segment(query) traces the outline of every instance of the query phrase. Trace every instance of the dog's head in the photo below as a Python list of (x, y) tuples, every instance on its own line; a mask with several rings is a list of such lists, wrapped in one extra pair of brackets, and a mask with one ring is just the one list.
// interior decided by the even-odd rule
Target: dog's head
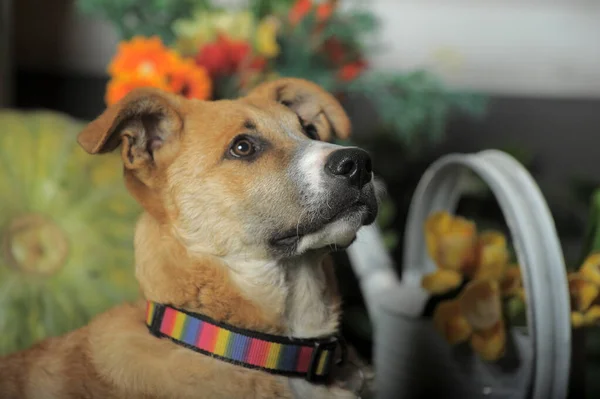
[(322, 249), (346, 247), (353, 241), (359, 228), (374, 221), (378, 209), (369, 155), (359, 148), (338, 146), (324, 142), (334, 136), (345, 138), (351, 133), (349, 119), (335, 98), (316, 85), (303, 80), (288, 78), (260, 85), (244, 98), (211, 102), (190, 100), (153, 89), (137, 89), (107, 110), (80, 133), (78, 141), (88, 153), (97, 154), (115, 150), (121, 143), (126, 186), (145, 209), (163, 225), (168, 225), (189, 250), (206, 252), (219, 256), (265, 256), (276, 259)]

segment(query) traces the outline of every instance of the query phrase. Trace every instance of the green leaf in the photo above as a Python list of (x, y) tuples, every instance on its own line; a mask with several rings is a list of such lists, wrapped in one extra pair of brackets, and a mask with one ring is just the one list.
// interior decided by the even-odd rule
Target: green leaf
[(399, 245), (400, 239), (398, 232), (395, 231), (390, 229), (383, 232), (383, 242), (385, 247), (389, 250), (394, 250)]
[(584, 241), (583, 250), (578, 264), (581, 264), (588, 255), (594, 252), (600, 251), (600, 188), (593, 195), (591, 200), (590, 213), (588, 221), (588, 226)]
[(377, 218), (377, 222), (380, 227), (385, 228), (389, 226), (392, 222), (396, 214), (396, 211), (394, 202), (387, 198), (380, 202), (380, 204)]

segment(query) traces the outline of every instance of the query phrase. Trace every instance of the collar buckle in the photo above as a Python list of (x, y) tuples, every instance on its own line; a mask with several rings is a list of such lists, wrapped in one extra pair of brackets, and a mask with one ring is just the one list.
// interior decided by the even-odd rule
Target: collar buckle
[(319, 342), (315, 342), (308, 370), (305, 377), (306, 380), (313, 383), (322, 382), (330, 375), (335, 359), (336, 351), (339, 341), (338, 336), (333, 336), (329, 341)]

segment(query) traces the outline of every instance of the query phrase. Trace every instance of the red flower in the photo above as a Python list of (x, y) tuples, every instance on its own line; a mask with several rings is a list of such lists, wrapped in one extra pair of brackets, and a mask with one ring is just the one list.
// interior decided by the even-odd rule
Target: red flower
[(247, 68), (255, 71), (261, 71), (265, 69), (267, 62), (266, 58), (264, 57), (257, 56), (252, 59)]
[[(288, 18), (291, 24), (294, 25), (298, 24), (314, 7), (312, 0), (297, 0), (289, 11)], [(337, 2), (331, 1), (326, 1), (317, 5), (315, 13), (317, 22), (324, 22), (328, 20), (333, 13), (336, 7)]]
[(232, 40), (223, 35), (219, 35), (216, 41), (205, 45), (199, 52), (196, 57), (196, 63), (204, 67), (212, 77), (228, 75), (232, 74), (238, 71), (248, 60), (251, 52), (251, 48), (249, 42), (238, 40)]
[(237, 70), (242, 63), (246, 60), (251, 50), (250, 46), (247, 42), (243, 41), (229, 41), (228, 46), (230, 58), (231, 65), (234, 70)]
[(308, 14), (312, 7), (312, 0), (297, 0), (292, 7), (289, 12), (288, 16), (289, 20), (292, 25), (296, 25), (298, 23)]
[(342, 65), (346, 56), (346, 50), (343, 44), (339, 39), (334, 37), (327, 39), (324, 43), (323, 49), (328, 57), (332, 63), (336, 66)]
[(343, 81), (347, 82), (356, 79), (364, 70), (368, 66), (364, 60), (358, 60), (351, 63), (344, 65), (338, 72), (338, 78)]
[(215, 42), (204, 45), (196, 56), (195, 60), (197, 64), (203, 66), (209, 73), (213, 77), (230, 73), (231, 65), (228, 48), (225, 39), (219, 36)]

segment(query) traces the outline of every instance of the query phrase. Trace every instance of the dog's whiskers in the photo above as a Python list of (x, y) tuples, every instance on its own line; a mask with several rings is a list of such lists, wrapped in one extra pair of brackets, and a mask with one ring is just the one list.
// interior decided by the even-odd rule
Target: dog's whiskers
[(301, 212), (297, 222), (296, 231), (296, 237), (299, 238), (300, 236), (300, 226), (302, 219), (303, 216), (306, 211), (306, 210), (303, 209)]

